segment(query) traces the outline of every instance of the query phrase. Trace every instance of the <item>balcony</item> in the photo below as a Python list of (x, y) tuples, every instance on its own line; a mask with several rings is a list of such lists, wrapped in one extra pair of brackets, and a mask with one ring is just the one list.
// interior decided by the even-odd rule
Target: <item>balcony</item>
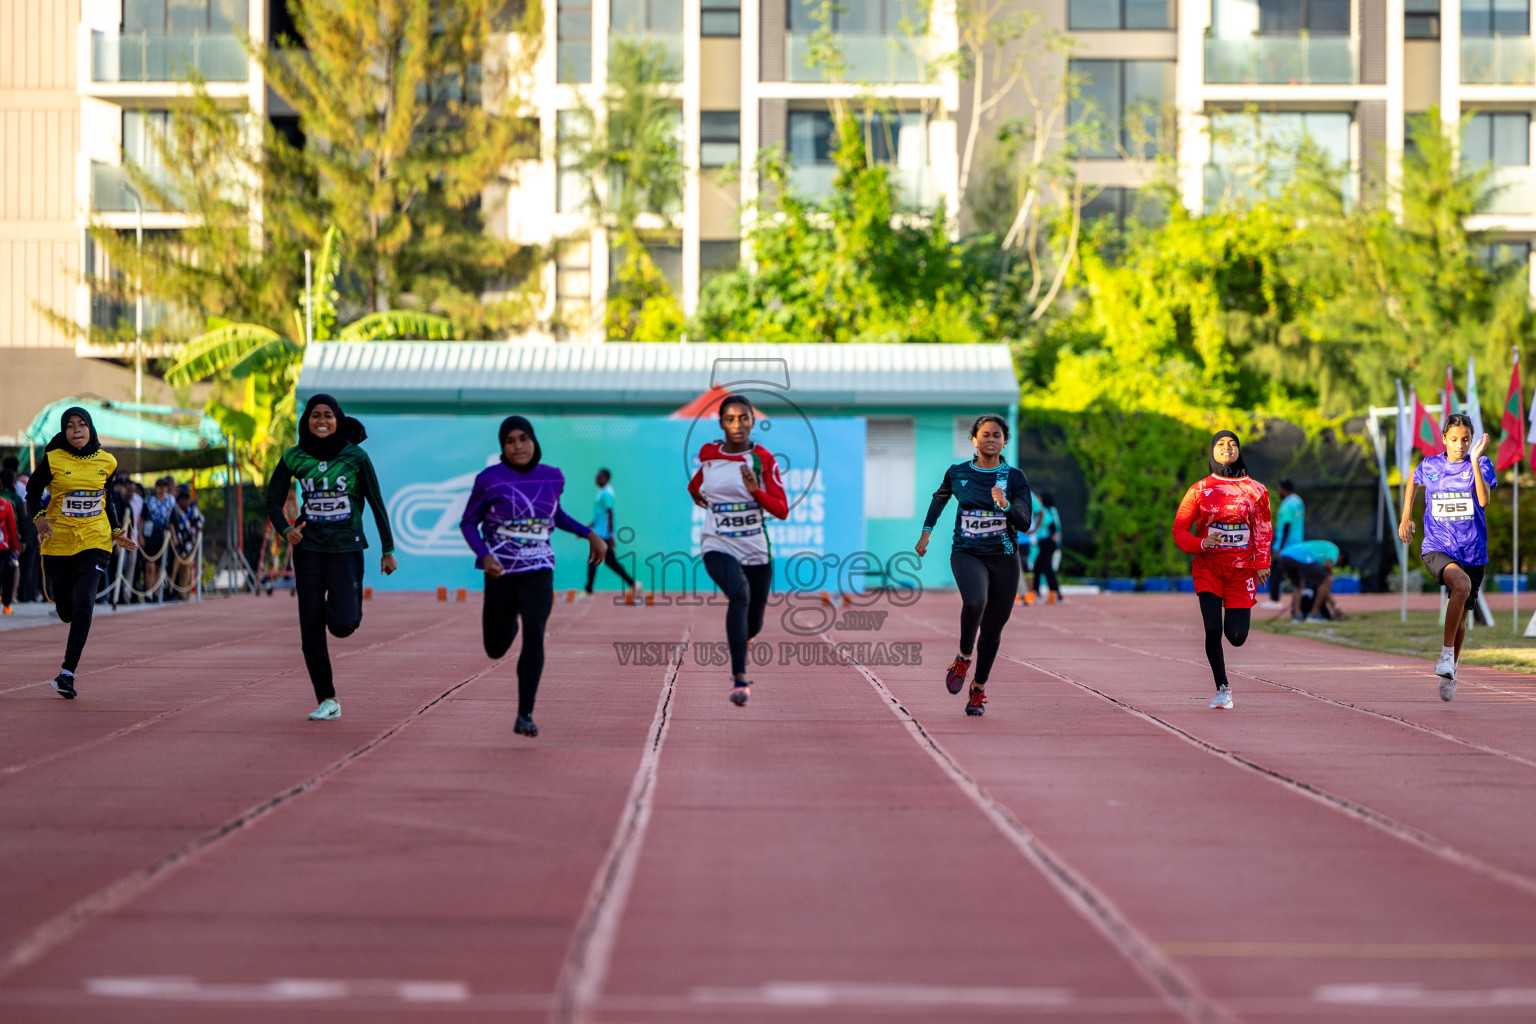
[[(132, 184), (126, 169), (123, 165), (91, 161), (91, 208), (94, 212), (107, 213), (135, 212), (136, 208), (132, 198), (122, 186)], [(162, 190), (170, 191), (170, 180), (164, 171), (149, 171), (150, 178)], [(150, 196), (144, 195), (143, 199), (145, 212), (161, 212), (162, 208)]]
[[(931, 208), (941, 200), (935, 176), (930, 168), (887, 165), (902, 205), (909, 208)], [(833, 194), (837, 170), (832, 164), (812, 164), (791, 167), (789, 177), (790, 183), (803, 198), (813, 202), (825, 200)]]
[(209, 82), (246, 82), (249, 74), (247, 54), (234, 34), (140, 32), (124, 34), (94, 31), (91, 35), (91, 59), (92, 81), (101, 83), (183, 82), (193, 71)]
[(1302, 36), (1256, 36), (1241, 38), (1207, 37), (1205, 41), (1205, 84), (1264, 84), (1316, 85), (1355, 84), (1358, 79), (1356, 42), (1349, 36)]
[[(1287, 185), (1285, 176), (1277, 175), (1266, 180), (1256, 179), (1251, 169), (1235, 168), (1213, 164), (1203, 166), (1203, 190), (1205, 210), (1209, 212), (1227, 202), (1251, 204), (1277, 194)], [(1344, 174), (1342, 182), (1343, 200), (1346, 208), (1353, 207), (1357, 199), (1357, 177), (1353, 174)]]
[(1536, 49), (1531, 36), (1463, 36), (1461, 43), (1461, 68), (1460, 79), (1463, 84), (1498, 85), (1525, 85), (1536, 84)]
[[(134, 330), (136, 310), (134, 301), (115, 298), (92, 291), (90, 298), (91, 326), (101, 331)], [(197, 321), (187, 311), (174, 308), (162, 300), (146, 298), (143, 304), (143, 330), (147, 332), (164, 331), (191, 335), (197, 331)]]
[[(837, 37), (846, 67), (841, 78), (847, 82), (862, 82), (886, 84), (920, 83), (928, 80), (925, 55), (926, 45), (922, 38), (904, 35), (885, 35), (841, 33)], [(827, 80), (825, 72), (809, 63), (812, 45), (812, 33), (791, 33), (786, 34), (788, 79), (792, 82), (823, 82)]]
[(1494, 168), (1490, 184), (1489, 202), (1481, 213), (1497, 216), (1526, 217), (1536, 215), (1536, 168), (1528, 166), (1504, 166)]

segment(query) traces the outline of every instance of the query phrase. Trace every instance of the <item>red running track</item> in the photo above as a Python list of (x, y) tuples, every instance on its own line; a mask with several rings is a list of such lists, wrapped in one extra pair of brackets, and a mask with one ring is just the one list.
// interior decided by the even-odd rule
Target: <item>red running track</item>
[[(1257, 632), (1232, 659), (1236, 710), (1212, 712), (1194, 601), (1186, 596), (1100, 596), (1014, 611), (982, 719), (967, 718), (940, 682), (954, 645), (958, 598), (939, 592), (906, 609), (879, 602), (879, 631), (832, 630), (832, 640), (918, 644), (922, 664), (771, 664), (757, 668), (749, 707), (728, 705), (725, 669), (668, 657), (672, 643), (723, 639), (721, 608), (557, 604), (535, 740), (514, 736), (515, 658), (492, 663), (480, 651), (477, 606), (395, 594), (372, 601), (359, 634), (333, 645), (344, 718), (313, 724), (291, 599), (246, 597), (98, 620), (73, 703), (47, 689), (64, 637), (59, 624), (0, 633), (0, 1021), (29, 1022), (413, 1021), (440, 1016), (505, 1021), (1306, 1021), (1536, 1021), (1536, 676), (1469, 668), (1453, 704), (1439, 702), (1429, 664)], [(792, 638), (774, 608), (758, 648), (777, 662)], [(813, 637), (791, 652), (802, 663), (832, 649)]]

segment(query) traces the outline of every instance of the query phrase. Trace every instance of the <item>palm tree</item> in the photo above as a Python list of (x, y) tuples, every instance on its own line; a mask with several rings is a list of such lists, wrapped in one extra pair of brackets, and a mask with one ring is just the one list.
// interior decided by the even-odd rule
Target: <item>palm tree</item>
[[(263, 325), (210, 318), (208, 330), (185, 344), (164, 377), (175, 387), (211, 378), (240, 386), (243, 391), (238, 409), (216, 399), (209, 403), (208, 412), (246, 448), (240, 463), (261, 480), (295, 435), (295, 393), (306, 345), (303, 299), (293, 311), (293, 328), (288, 337)], [(326, 232), (320, 252), (312, 300), (312, 336), (315, 341), (358, 342), (381, 340), (452, 340), (454, 327), (448, 318), (422, 312), (393, 310), (369, 313), (338, 329), (335, 282), (340, 273), (341, 237), (334, 224)]]

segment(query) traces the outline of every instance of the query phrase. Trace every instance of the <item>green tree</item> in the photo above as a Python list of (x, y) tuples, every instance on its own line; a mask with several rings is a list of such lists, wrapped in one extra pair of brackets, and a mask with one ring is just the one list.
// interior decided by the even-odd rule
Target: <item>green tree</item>
[(218, 396), (209, 403), (209, 412), (239, 442), (242, 467), (262, 480), (295, 435), (295, 393), (307, 340), (347, 342), (411, 339), (446, 340), (455, 337), (454, 324), (444, 317), (412, 311), (381, 311), (368, 313), (340, 327), (338, 280), (342, 279), (342, 239), (334, 225), (326, 231), (316, 266), (309, 311), (301, 292), (297, 307), (291, 309), (290, 329), (284, 334), (261, 324), (212, 319), (207, 331), (185, 344), (166, 373), (167, 382), (178, 386), (212, 378), (218, 382)]

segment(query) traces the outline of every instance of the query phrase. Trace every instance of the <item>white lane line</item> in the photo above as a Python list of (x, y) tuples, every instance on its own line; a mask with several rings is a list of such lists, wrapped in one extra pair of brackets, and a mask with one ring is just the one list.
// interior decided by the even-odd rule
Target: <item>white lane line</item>
[(462, 1003), (471, 999), (470, 987), (462, 981), (400, 981), (309, 979), (275, 979), (262, 983), (211, 983), (184, 976), (108, 977), (87, 979), (85, 989), (88, 994), (103, 998), (232, 1003), (333, 1001), (354, 998), (382, 998), (414, 1003)]
[(1037, 988), (971, 987), (865, 982), (791, 982), (769, 982), (761, 986), (741, 988), (720, 988), (704, 987), (692, 989), (689, 996), (695, 1003), (799, 1008), (843, 1006), (893, 1007), (1062, 1007), (1073, 1003), (1073, 993), (1067, 989)]
[(1235, 753), (1201, 738), (1169, 722), (1082, 682), (1045, 668), (1035, 663), (1000, 652), (999, 657), (1023, 665), (1101, 698), (1131, 715), (1141, 719), (1228, 763), (1253, 771), (1274, 782), (1454, 865), (1516, 889), (1528, 895), (1536, 896), (1536, 879), (1488, 862), (1432, 835), (1364, 805)]
[(672, 705), (682, 656), (691, 635), (691, 623), (685, 629), (665, 671), (650, 731), (612, 842), (595, 877), (556, 987), (554, 1019), (562, 1024), (580, 1024), (598, 1002), (610, 964), (612, 953), (653, 809), (660, 756), (672, 719)]
[(1519, 1007), (1536, 1007), (1536, 988), (1504, 988), (1484, 990), (1431, 990), (1415, 984), (1392, 984), (1364, 983), (1360, 984), (1333, 984), (1318, 987), (1314, 992), (1314, 1001), (1334, 1005), (1389, 1007), (1405, 1009), (1461, 1009)]
[(854, 664), (909, 734), (1018, 852), (1033, 865), (1082, 917), (1098, 930), (1167, 1003), (1187, 1020), (1201, 1024), (1233, 1024), (1237, 1021), (1201, 990), (1195, 981), (1164, 955), (1154, 943), (1131, 924), (1118, 907), (1061, 857), (1042, 843), (1006, 806), (994, 798), (933, 738), (876, 675), (863, 666)]

